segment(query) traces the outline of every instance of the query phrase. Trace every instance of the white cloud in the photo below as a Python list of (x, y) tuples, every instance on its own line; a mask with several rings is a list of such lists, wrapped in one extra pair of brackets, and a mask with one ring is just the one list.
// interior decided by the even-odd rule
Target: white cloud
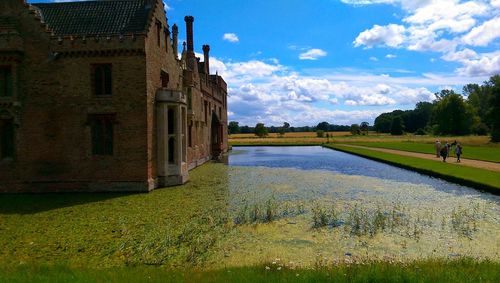
[(239, 42), (239, 40), (238, 36), (234, 33), (225, 33), (223, 36), (223, 40), (224, 40), (234, 43)]
[(396, 55), (392, 54), (387, 54), (385, 57), (389, 59), (392, 59), (398, 57)]
[(497, 52), (487, 53), (481, 54), (477, 59), (465, 60), (462, 62), (464, 67), (459, 68), (458, 71), (459, 74), (469, 76), (490, 76), (500, 74), (500, 51), (495, 51)]
[[(437, 52), (442, 54), (441, 59), (448, 61), (458, 62), (463, 65), (455, 70), (459, 76), (465, 75), (478, 76), (495, 72), (496, 57), (488, 55), (477, 57), (476, 51), (465, 47), (476, 46), (488, 47), (500, 37), (500, 0), (420, 0), (415, 1), (405, 0), (342, 0), (342, 2), (353, 5), (392, 4), (401, 6), (407, 15), (398, 23), (393, 23), (386, 25), (375, 25), (371, 28), (359, 33), (354, 42), (354, 47), (361, 47), (370, 48), (375, 47), (404, 48), (408, 50), (420, 52)], [(478, 64), (480, 62), (485, 64), (482, 69)]]
[(379, 46), (384, 45), (392, 47), (399, 47), (405, 40), (405, 27), (401, 25), (392, 24), (385, 26), (374, 25), (371, 29), (368, 29), (360, 33), (353, 43), (355, 47), (364, 46), (368, 48), (375, 46)]
[(375, 62), (378, 61), (378, 58), (374, 56), (372, 56), (368, 59)]
[(448, 61), (455, 61), (462, 62), (466, 60), (475, 59), (478, 57), (477, 53), (470, 49), (466, 48), (462, 50), (455, 52), (451, 52), (441, 57), (443, 60)]
[(299, 57), (300, 60), (317, 60), (322, 57), (327, 56), (327, 52), (321, 49), (313, 48), (314, 49), (309, 49), (309, 50), (300, 54)]
[(467, 34), (462, 38), (465, 43), (469, 45), (476, 46), (485, 46), (494, 40), (500, 37), (500, 16), (497, 17), (483, 23), (482, 25), (475, 27)]

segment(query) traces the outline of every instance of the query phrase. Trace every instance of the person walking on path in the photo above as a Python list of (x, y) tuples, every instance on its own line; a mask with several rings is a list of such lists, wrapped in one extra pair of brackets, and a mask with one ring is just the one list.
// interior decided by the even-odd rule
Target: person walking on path
[(438, 140), (437, 139), (435, 143), (436, 157), (438, 158), (440, 157), (441, 145), (440, 141)]
[(445, 147), (447, 150), (447, 157), (451, 156), (450, 155), (450, 150), (451, 146), (450, 145), (446, 140)]
[(443, 162), (446, 162), (446, 159), (448, 155), (448, 145), (446, 142), (445, 146), (442, 147), (440, 151), (440, 154), (443, 159)]
[(451, 147), (450, 147), (452, 155), (454, 151), (455, 150), (453, 150), (455, 146), (455, 149), (458, 143), (455, 139), (453, 143), (451, 143)]
[(456, 153), (457, 161), (455, 162), (459, 163), (461, 162), (460, 157), (462, 153), (462, 146), (458, 143), (457, 142), (455, 149), (455, 155)]

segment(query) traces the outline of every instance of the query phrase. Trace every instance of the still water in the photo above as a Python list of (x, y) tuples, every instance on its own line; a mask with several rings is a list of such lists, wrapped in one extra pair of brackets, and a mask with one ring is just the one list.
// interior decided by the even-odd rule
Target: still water
[(229, 209), (239, 232), (225, 248), (233, 251), (224, 259), (227, 264), (236, 263), (243, 258), (250, 262), (257, 262), (275, 257), (306, 265), (317, 264), (318, 259), (329, 263), (341, 260), (357, 261), (382, 260), (410, 260), (428, 258), (447, 258), (464, 257), (500, 259), (500, 198), (496, 196), (403, 169), (340, 152), (319, 147), (235, 147), (229, 157), (228, 179)]

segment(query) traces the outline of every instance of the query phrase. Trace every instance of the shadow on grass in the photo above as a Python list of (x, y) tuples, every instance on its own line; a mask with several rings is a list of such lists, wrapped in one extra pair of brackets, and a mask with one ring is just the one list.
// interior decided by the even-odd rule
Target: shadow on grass
[(56, 194), (0, 194), (0, 214), (34, 214), (40, 212), (48, 211), (61, 208), (75, 206), (90, 203), (103, 201), (111, 199), (133, 195), (133, 193), (58, 193)]

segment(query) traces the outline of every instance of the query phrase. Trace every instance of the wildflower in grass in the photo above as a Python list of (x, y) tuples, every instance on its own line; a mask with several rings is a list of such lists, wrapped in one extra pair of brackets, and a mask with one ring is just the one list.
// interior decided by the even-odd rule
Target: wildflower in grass
[(280, 271), (282, 267), (281, 266), (276, 269), (279, 271)]
[(266, 270), (270, 270), (270, 267), (268, 266), (265, 267)]

